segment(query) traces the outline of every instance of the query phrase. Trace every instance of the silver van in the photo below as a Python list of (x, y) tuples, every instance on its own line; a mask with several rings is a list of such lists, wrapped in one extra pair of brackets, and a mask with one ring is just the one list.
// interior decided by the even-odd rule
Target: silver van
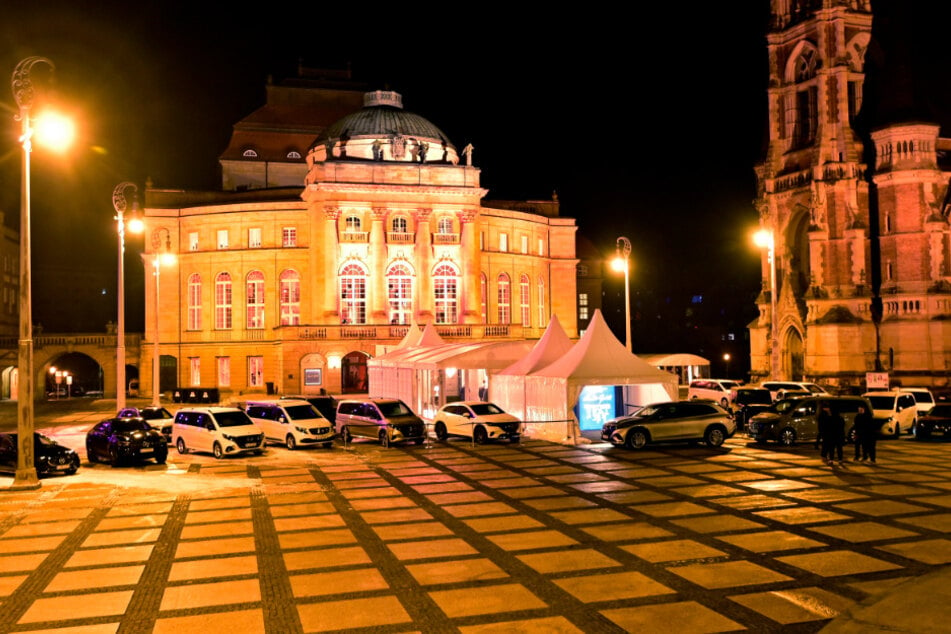
[(421, 445), (426, 439), (426, 430), (424, 421), (413, 413), (411, 409), (399, 399), (372, 398), (363, 400), (342, 400), (338, 403), (336, 421), (337, 432), (347, 444), (355, 437), (379, 440), (381, 446), (388, 447), (391, 443), (411, 441)]
[(818, 435), (818, 416), (823, 403), (828, 403), (832, 410), (844, 417), (846, 437), (850, 436), (856, 414), (860, 405), (864, 406), (868, 412), (872, 412), (871, 404), (864, 397), (841, 396), (810, 396), (777, 401), (767, 410), (753, 416), (747, 423), (747, 436), (757, 442), (776, 441), (783, 445), (791, 446), (801, 441), (815, 441)]

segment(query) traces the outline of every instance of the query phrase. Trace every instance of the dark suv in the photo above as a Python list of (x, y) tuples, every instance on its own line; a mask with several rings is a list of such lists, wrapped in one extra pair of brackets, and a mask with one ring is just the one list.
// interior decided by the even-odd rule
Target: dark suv
[(747, 421), (754, 415), (768, 409), (773, 402), (770, 390), (762, 387), (737, 387), (732, 391), (733, 411), (738, 431), (741, 431), (745, 429)]

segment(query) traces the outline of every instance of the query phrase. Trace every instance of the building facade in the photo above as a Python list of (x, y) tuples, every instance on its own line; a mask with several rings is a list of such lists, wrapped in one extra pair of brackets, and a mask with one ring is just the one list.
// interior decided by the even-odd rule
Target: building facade
[[(221, 162), (224, 191), (212, 193), (146, 189), (146, 259), (158, 263), (146, 286), (146, 329), (140, 373), (144, 390), (149, 391), (155, 343), (160, 354), (161, 390), (214, 387), (224, 395), (263, 391), (278, 393), (366, 392), (366, 360), (397, 344), (414, 324), (435, 323), (442, 338), (453, 341), (540, 338), (552, 314), (557, 314), (571, 337), (576, 335), (575, 220), (559, 216), (558, 203), (488, 204), (470, 145), (460, 153), (435, 124), (403, 109), (400, 94), (379, 90), (365, 95), (363, 107), (323, 127), (320, 122), (294, 128), (292, 107), (266, 125), (239, 125)], [(173, 263), (160, 263), (164, 251), (175, 255)]]
[(863, 138), (855, 123), (862, 107), (866, 56), (872, 33), (873, 14), (869, 0), (771, 0), (771, 25), (767, 37), (769, 69), (768, 108), (769, 143), (763, 163), (757, 166), (759, 223), (772, 234), (772, 246), (763, 249), (763, 290), (757, 301), (761, 316), (750, 325), (752, 378), (812, 379), (831, 385), (863, 387), (867, 372), (887, 371), (893, 384), (946, 386), (951, 365), (951, 289), (949, 282), (948, 171), (938, 163), (951, 141), (940, 138), (938, 125), (910, 120), (879, 127)]

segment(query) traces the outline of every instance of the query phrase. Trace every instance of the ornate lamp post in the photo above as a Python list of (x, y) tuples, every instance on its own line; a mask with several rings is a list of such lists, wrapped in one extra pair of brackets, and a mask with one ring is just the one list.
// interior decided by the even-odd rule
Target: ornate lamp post
[(616, 244), (616, 253), (615, 257), (612, 261), (612, 268), (617, 271), (623, 271), (624, 275), (625, 297), (625, 327), (626, 345), (628, 352), (632, 352), (631, 321), (630, 289), (629, 286), (629, 261), (632, 248), (629, 239), (625, 237), (618, 237)]
[[(155, 302), (154, 314), (153, 369), (152, 405), (156, 407), (160, 406), (160, 361), (159, 338), (160, 288), (160, 270), (163, 263), (169, 264), (175, 261), (175, 257), (171, 250), (170, 232), (166, 228), (161, 228), (152, 234), (154, 280), (155, 288), (154, 294)], [(165, 232), (165, 240), (163, 245), (162, 232)]]
[[(125, 233), (126, 226), (124, 216), (127, 206), (125, 193), (128, 189), (132, 190), (134, 196), (137, 191), (136, 184), (129, 182), (122, 182), (115, 187), (112, 198), (113, 206), (115, 210), (118, 230), (118, 251), (117, 314), (116, 378), (117, 402), (117, 410), (125, 409), (126, 405), (126, 372), (125, 349), (125, 319), (124, 296), (124, 255)], [(134, 217), (129, 219), (128, 230), (134, 233), (142, 232), (142, 224), (140, 219)], [(137, 206), (133, 201), (133, 214)]]
[(770, 378), (776, 380), (780, 378), (779, 365), (779, 349), (778, 340), (776, 270), (775, 253), (775, 241), (773, 231), (766, 229), (761, 229), (754, 234), (753, 240), (758, 247), (766, 250), (770, 271), (770, 281), (769, 285), (770, 297), (770, 331), (769, 342)]

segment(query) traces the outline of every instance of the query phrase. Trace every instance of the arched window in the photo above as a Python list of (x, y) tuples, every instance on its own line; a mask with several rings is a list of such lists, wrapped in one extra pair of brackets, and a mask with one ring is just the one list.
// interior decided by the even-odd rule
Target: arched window
[(366, 288), (367, 274), (365, 269), (360, 264), (352, 263), (345, 266), (340, 275), (340, 311), (342, 324), (366, 324)]
[(187, 313), (187, 326), (188, 330), (200, 330), (202, 326), (201, 321), (202, 304), (201, 299), (201, 278), (199, 274), (192, 274), (188, 279), (188, 293), (187, 300), (188, 304)]
[(437, 233), (442, 234), (453, 234), (453, 223), (452, 218), (443, 216), (439, 218), (437, 225)]
[(391, 228), (392, 232), (397, 233), (408, 233), (408, 223), (407, 218), (401, 216), (397, 216), (392, 219)]
[(221, 330), (221, 329), (228, 330), (232, 329), (232, 279), (229, 273), (223, 272), (217, 275), (215, 282), (215, 328)]
[(346, 231), (351, 232), (359, 232), (361, 229), (361, 219), (356, 216), (348, 216), (345, 221), (345, 225)]
[(451, 264), (440, 264), (434, 272), (434, 284), (436, 323), (456, 323), (457, 317), (458, 272)]
[(247, 149), (243, 151), (242, 156), (246, 158), (257, 158), (258, 154), (255, 150), (251, 149)]
[(528, 275), (522, 274), (520, 277), (520, 304), (521, 322), (523, 326), (531, 326), (530, 290), (530, 281)]
[(264, 276), (262, 272), (258, 271), (252, 271), (247, 275), (246, 282), (246, 329), (260, 329), (264, 328), (264, 313), (265, 309), (264, 286)]
[(300, 159), (302, 158), (301, 153), (295, 150), (292, 150), (287, 153), (286, 157), (293, 160), (296, 159)]
[(511, 284), (509, 276), (505, 273), (498, 275), (498, 287), (497, 292), (498, 302), (497, 306), (498, 314), (498, 324), (507, 324), (511, 323)]
[(487, 323), (487, 278), (485, 273), (481, 273), (480, 278), (481, 311), (482, 322), (483, 324)]
[(389, 319), (391, 324), (409, 324), (412, 312), (412, 274), (407, 265), (401, 263), (392, 265), (387, 272), (387, 280), (389, 311)]
[(538, 320), (538, 327), (543, 328), (547, 326), (547, 314), (545, 308), (545, 283), (543, 278), (539, 276), (537, 285), (538, 293), (537, 291)]
[(300, 277), (297, 271), (291, 270), (284, 270), (280, 276), (280, 285), (279, 289), (280, 297), (280, 305), (281, 325), (291, 326), (300, 324)]

